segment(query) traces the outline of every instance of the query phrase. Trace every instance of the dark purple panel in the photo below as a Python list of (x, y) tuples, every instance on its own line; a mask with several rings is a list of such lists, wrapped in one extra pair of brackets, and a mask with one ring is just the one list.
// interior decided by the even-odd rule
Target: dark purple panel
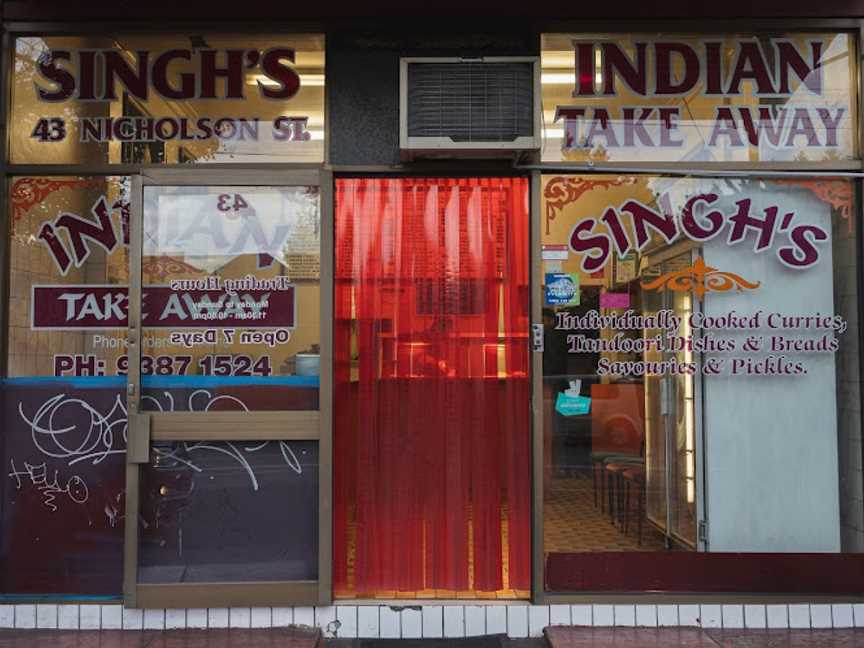
[[(13, 378), (0, 380), (0, 451), (4, 468), (0, 525), (0, 594), (121, 595), (122, 586), (123, 526), (125, 503), (125, 442), (126, 436), (125, 377)], [(313, 579), (317, 573), (317, 444), (307, 442), (261, 445), (252, 441), (239, 446), (240, 457), (229, 456), (219, 450), (193, 449), (193, 468), (198, 488), (195, 500), (183, 500), (188, 550), (199, 548), (198, 562), (236, 564), (250, 546), (259, 558), (280, 555), (286, 560), (279, 577)], [(190, 377), (172, 383), (170, 378), (152, 380), (154, 408), (164, 411), (236, 409), (238, 402), (251, 409), (263, 403), (289, 404), (284, 391), (236, 378)], [(147, 541), (153, 540), (157, 507), (149, 506), (145, 476), (141, 519)], [(160, 564), (170, 564), (169, 552), (176, 551), (176, 535), (152, 556)], [(308, 386), (286, 391), (309, 394), (306, 400), (317, 405), (317, 381), (309, 377)], [(216, 531), (221, 539), (217, 553), (208, 553), (205, 540)], [(231, 527), (230, 507), (242, 509), (234, 522), (243, 522), (247, 528)], [(244, 533), (251, 534), (245, 545), (237, 540)], [(174, 469), (172, 479), (182, 474)]]
[(864, 554), (817, 553), (797, 554), (763, 553), (631, 552), (549, 554), (546, 563), (546, 590), (550, 592), (610, 592), (639, 591), (763, 593), (842, 594), (860, 593), (864, 582)]
[(0, 543), (0, 592), (13, 594), (36, 593), (119, 595), (122, 590), (122, 557), (126, 410), (121, 386), (111, 379), (103, 389), (77, 386), (71, 381), (44, 382), (37, 379), (10, 379), (0, 387), (0, 409), (2, 413), (4, 475)]
[(318, 571), (318, 445), (316, 441), (227, 442), (198, 441), (194, 442), (162, 442), (154, 444), (150, 464), (143, 467), (141, 486), (141, 514), (148, 524), (142, 528), (139, 552), (139, 580), (148, 583), (273, 581), (278, 580), (316, 580)]

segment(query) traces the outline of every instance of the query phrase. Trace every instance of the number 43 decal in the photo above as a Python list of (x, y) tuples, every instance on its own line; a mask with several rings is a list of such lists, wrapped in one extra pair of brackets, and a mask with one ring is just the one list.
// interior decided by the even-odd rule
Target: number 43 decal
[(64, 140), (66, 136), (66, 129), (64, 120), (59, 118), (42, 118), (36, 124), (30, 136), (42, 142), (56, 142)]
[(220, 211), (225, 212), (232, 210), (235, 212), (250, 206), (240, 194), (234, 193), (236, 194), (220, 194), (218, 197), (217, 209)]

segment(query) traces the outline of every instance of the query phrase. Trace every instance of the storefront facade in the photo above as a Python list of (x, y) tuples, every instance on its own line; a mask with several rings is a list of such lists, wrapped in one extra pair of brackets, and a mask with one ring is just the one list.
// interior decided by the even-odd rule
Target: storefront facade
[(508, 17), (453, 26), (393, 17), (380, 25), (308, 15), (252, 23), (165, 21), (156, 10), (137, 21), (75, 22), (74, 16), (7, 2), (4, 8), (2, 282), (0, 356), (4, 480), (0, 492), (0, 626), (138, 628), (316, 625), (335, 636), (535, 635), (550, 624), (775, 626), (864, 624), (864, 497), (861, 410), (861, 43), (864, 24), (858, 17), (641, 22)]

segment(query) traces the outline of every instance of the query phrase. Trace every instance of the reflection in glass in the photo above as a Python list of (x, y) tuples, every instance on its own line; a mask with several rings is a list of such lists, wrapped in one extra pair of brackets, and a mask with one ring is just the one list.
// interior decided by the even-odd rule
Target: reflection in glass
[(324, 114), (325, 52), (323, 34), (115, 34), (93, 34), (82, 36), (50, 35), (18, 37), (14, 40), (15, 72), (12, 78), (11, 121), (21, 126), (10, 133), (10, 155), (16, 163), (92, 164), (279, 163), (291, 162), (320, 163), (324, 160)]
[(154, 411), (197, 410), (317, 410), (320, 359), (320, 210), (318, 187), (219, 186), (215, 187), (147, 186), (144, 190), (144, 227), (142, 276), (143, 388), (142, 409)]
[(10, 179), (10, 212), (15, 215), (9, 246), (8, 376), (108, 377), (122, 375), (125, 364), (125, 312), (121, 309), (104, 307), (107, 298), (109, 304), (123, 304), (128, 276), (128, 259), (124, 236), (129, 211), (130, 182), (128, 177), (80, 177), (36, 176)]
[[(773, 180), (590, 175), (543, 177), (542, 239), (544, 351), (544, 549), (547, 559), (547, 588), (556, 592), (575, 588), (567, 573), (585, 552), (696, 551), (719, 553), (847, 553), (864, 551), (864, 499), (861, 486), (857, 255), (854, 187), (846, 180), (799, 179)], [(807, 254), (797, 250), (794, 231), (818, 234)], [(750, 223), (731, 235), (743, 217)]]
[[(857, 71), (855, 39), (850, 33), (822, 33), (758, 35), (758, 47), (754, 49), (755, 34), (587, 34), (546, 33), (542, 35), (541, 75), (544, 118), (542, 161), (674, 163), (765, 162), (790, 163), (857, 159), (855, 104)], [(745, 64), (766, 71), (757, 83), (758, 72), (738, 73)], [(774, 74), (789, 82), (772, 88)], [(796, 129), (799, 120), (809, 127)], [(751, 130), (754, 123), (761, 131)]]

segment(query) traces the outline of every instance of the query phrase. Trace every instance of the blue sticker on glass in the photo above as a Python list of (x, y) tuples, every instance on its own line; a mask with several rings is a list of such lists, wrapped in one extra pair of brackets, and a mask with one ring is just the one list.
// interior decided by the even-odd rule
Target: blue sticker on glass
[(557, 397), (555, 408), (556, 411), (563, 416), (570, 416), (585, 415), (590, 413), (591, 399), (590, 397), (579, 395), (572, 395), (564, 392), (560, 392)]
[(557, 273), (545, 273), (545, 301), (547, 305), (554, 306), (565, 306), (578, 305), (580, 302), (579, 274)]

